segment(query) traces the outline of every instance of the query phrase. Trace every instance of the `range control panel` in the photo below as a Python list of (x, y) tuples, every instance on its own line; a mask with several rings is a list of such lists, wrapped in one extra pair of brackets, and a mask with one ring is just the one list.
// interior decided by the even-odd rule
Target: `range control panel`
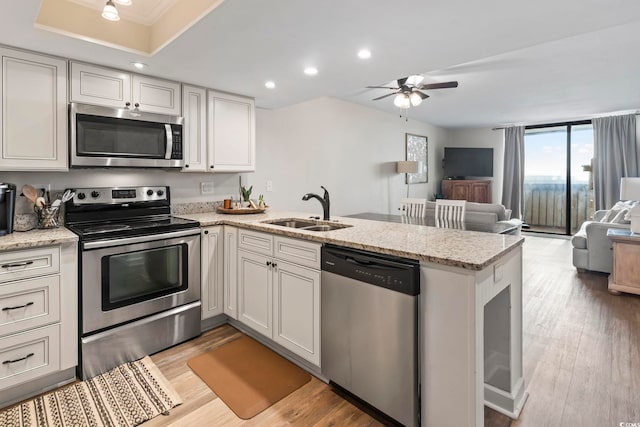
[(75, 193), (73, 200), (73, 204), (77, 205), (98, 204), (118, 204), (140, 202), (165, 201), (169, 199), (169, 187), (165, 186), (152, 187), (113, 187), (91, 188), (80, 188), (74, 189)]

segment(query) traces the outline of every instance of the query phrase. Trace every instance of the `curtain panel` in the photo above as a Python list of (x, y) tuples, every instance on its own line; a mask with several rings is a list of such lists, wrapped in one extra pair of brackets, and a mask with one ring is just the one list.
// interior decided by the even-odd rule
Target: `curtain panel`
[(638, 150), (636, 138), (636, 115), (622, 115), (592, 119), (594, 138), (594, 186), (596, 210), (609, 209), (620, 199), (620, 181), (622, 177), (638, 177)]
[(524, 211), (523, 184), (524, 180), (524, 140), (525, 126), (513, 126), (505, 129), (504, 158), (502, 204), (507, 208), (512, 210), (512, 218), (522, 219)]

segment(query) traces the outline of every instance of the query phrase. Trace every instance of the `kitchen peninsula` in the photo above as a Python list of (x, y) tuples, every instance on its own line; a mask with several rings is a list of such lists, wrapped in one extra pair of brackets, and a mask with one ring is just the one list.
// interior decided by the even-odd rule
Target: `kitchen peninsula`
[[(484, 404), (516, 419), (527, 397), (522, 367), (522, 236), (486, 233), (338, 217), (331, 222), (348, 226), (331, 231), (322, 232), (283, 227), (266, 222), (287, 218), (309, 219), (309, 213), (270, 211), (264, 214), (242, 215), (228, 215), (213, 213), (184, 213), (177, 211), (173, 214), (200, 222), (203, 234), (219, 226), (224, 226), (224, 236), (220, 235), (216, 243), (226, 251), (237, 249), (241, 241), (237, 236), (249, 231), (256, 236), (297, 239), (301, 244), (325, 243), (420, 261), (419, 331), (421, 402), (421, 426), (455, 425), (460, 426), (482, 426), (484, 422)], [(19, 248), (51, 245), (63, 228), (50, 231), (33, 231), (0, 238), (0, 250), (7, 251)], [(236, 233), (235, 247), (228, 247), (227, 230)], [(215, 273), (220, 277), (234, 267), (225, 264)], [(203, 240), (203, 256), (205, 256), (205, 240)], [(223, 299), (221, 288), (217, 298)], [(207, 308), (203, 296), (203, 311)], [(221, 251), (218, 260), (224, 259)], [(203, 276), (203, 288), (207, 279)]]
[(200, 221), (202, 227), (224, 225), (321, 243), (325, 243), (412, 259), (420, 261), (419, 335), (421, 384), (421, 426), (455, 425), (460, 426), (482, 426), (484, 422), (484, 404), (513, 418), (517, 418), (527, 397), (522, 362), (522, 237), (406, 224), (389, 223), (342, 217), (334, 218), (335, 222), (352, 226), (324, 232), (310, 231), (271, 224), (267, 222), (284, 218), (309, 218), (311, 214), (272, 211), (264, 214), (246, 215), (228, 215), (212, 213), (180, 214), (184, 218)]

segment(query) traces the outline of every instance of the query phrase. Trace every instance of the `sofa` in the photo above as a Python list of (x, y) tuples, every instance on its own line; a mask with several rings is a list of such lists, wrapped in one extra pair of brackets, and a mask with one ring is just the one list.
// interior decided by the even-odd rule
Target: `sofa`
[[(522, 222), (520, 219), (511, 219), (511, 210), (505, 208), (503, 205), (495, 203), (485, 203), (467, 202), (466, 205), (465, 221), (476, 223), (487, 223), (491, 224), (496, 223), (503, 223), (517, 227), (515, 234), (519, 235), (521, 230)], [(436, 202), (430, 201), (426, 201), (426, 212), (425, 216), (434, 218)]]
[(571, 239), (573, 250), (572, 256), (573, 264), (579, 271), (586, 270), (607, 273), (612, 273), (613, 264), (612, 241), (607, 236), (607, 229), (630, 229), (630, 223), (626, 218), (626, 213), (635, 202), (618, 202), (612, 209), (596, 211), (592, 220), (584, 222), (576, 234)]

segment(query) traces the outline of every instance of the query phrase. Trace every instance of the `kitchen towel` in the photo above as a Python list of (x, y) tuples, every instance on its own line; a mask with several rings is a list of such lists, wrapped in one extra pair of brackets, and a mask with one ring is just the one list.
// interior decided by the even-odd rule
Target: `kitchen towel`
[(188, 365), (240, 419), (249, 419), (296, 390), (311, 380), (311, 376), (300, 368), (251, 338), (245, 336), (189, 360)]
[(179, 396), (148, 356), (137, 361), (124, 364), (88, 380), (72, 384), (55, 391), (24, 402), (0, 412), (0, 426), (25, 427), (31, 426), (46, 427), (92, 426), (119, 427), (136, 426), (182, 403)]

